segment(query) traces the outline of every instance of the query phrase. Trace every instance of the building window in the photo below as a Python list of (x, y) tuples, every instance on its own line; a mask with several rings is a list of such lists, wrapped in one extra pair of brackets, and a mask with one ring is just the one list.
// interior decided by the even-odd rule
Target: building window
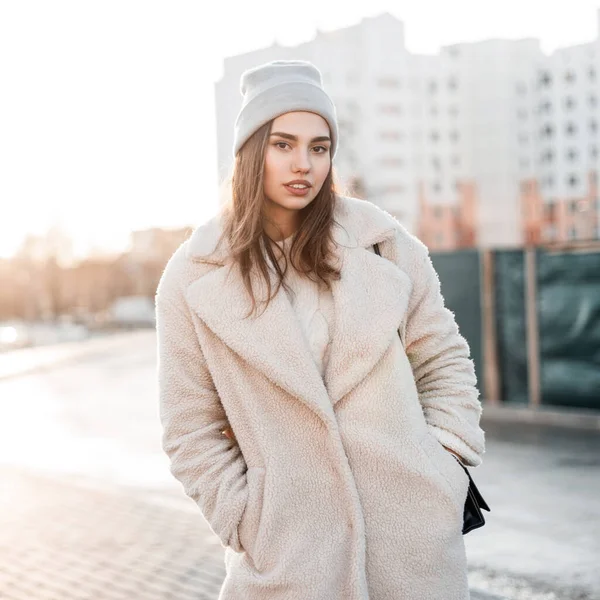
[(551, 149), (547, 150), (543, 153), (542, 154), (540, 158), (542, 163), (550, 163), (553, 161), (554, 155), (553, 151)]
[(568, 70), (565, 74), (564, 78), (566, 83), (570, 84), (574, 83), (576, 78), (573, 70)]
[(554, 130), (553, 126), (551, 124), (547, 124), (542, 128), (541, 133), (541, 137), (552, 137)]
[(588, 74), (589, 74), (589, 78), (591, 81), (595, 81), (596, 79), (596, 71), (594, 67), (590, 67)]
[(433, 189), (436, 193), (440, 193), (441, 191), (441, 185), (439, 181), (435, 181), (433, 185)]
[(572, 136), (574, 136), (576, 133), (577, 128), (576, 127), (574, 123), (570, 122), (566, 125), (566, 131), (567, 135)]
[(567, 152), (567, 157), (569, 161), (573, 162), (575, 161), (577, 157), (577, 153), (576, 149), (572, 148), (570, 148)]
[(569, 232), (568, 236), (569, 240), (576, 240), (577, 238), (577, 231), (575, 227), (571, 227), (569, 230)]
[(461, 162), (460, 156), (456, 155), (453, 155), (451, 160), (451, 164), (456, 167), (460, 166)]
[(575, 106), (575, 99), (569, 96), (565, 98), (564, 104), (566, 109), (568, 110), (572, 110)]
[(436, 81), (432, 80), (431, 80), (428, 85), (428, 89), (429, 93), (433, 94), (437, 92), (437, 85)]
[(434, 207), (434, 217), (439, 220), (440, 219), (441, 219), (443, 215), (443, 211), (441, 206), (438, 205)]
[(541, 113), (548, 113), (548, 114), (552, 112), (552, 105), (550, 101), (546, 101), (541, 104), (539, 108)]
[(549, 72), (547, 71), (542, 71), (539, 75), (539, 83), (540, 87), (550, 87), (552, 83), (552, 78)]
[(437, 142), (439, 139), (439, 132), (435, 131), (431, 131), (430, 134), (430, 138), (433, 142)]
[(592, 119), (589, 124), (590, 130), (591, 133), (595, 133), (598, 131), (598, 127), (597, 122), (593, 119)]
[(449, 107), (449, 112), (450, 116), (455, 117), (457, 117), (459, 113), (459, 110), (457, 106), (455, 105), (453, 105)]
[(434, 169), (437, 171), (441, 170), (441, 161), (439, 157), (435, 156), (431, 158), (431, 163)]
[(592, 158), (595, 159), (598, 157), (598, 149), (596, 146), (592, 146), (590, 149), (590, 153)]
[(597, 105), (597, 98), (596, 96), (592, 94), (589, 98), (589, 103), (592, 108), (595, 108)]
[(433, 105), (430, 110), (430, 114), (434, 116), (437, 116), (438, 114), (438, 110), (437, 106)]
[(575, 174), (571, 174), (567, 179), (567, 183), (569, 187), (573, 188), (577, 187), (578, 183), (578, 178)]
[(448, 88), (453, 91), (457, 90), (458, 86), (458, 82), (456, 78), (455, 77), (451, 77), (448, 81)]
[(460, 136), (458, 131), (455, 130), (450, 133), (450, 137), (451, 141), (455, 142), (455, 143), (459, 141)]

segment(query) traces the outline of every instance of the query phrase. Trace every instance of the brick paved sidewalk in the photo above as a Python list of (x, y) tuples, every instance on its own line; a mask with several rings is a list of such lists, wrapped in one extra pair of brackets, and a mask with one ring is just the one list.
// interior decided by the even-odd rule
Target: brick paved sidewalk
[[(183, 496), (117, 487), (92, 487), (77, 481), (0, 466), (0, 599), (8, 600), (216, 600), (224, 576), (223, 549), (199, 514), (194, 504)], [(473, 593), (472, 600), (500, 600), (495, 596)]]
[(119, 599), (154, 600), (212, 600), (216, 598), (224, 575), (222, 549), (196, 510), (177, 509), (146, 500), (143, 493), (118, 489), (93, 489), (76, 485), (68, 480), (60, 481), (26, 473), (0, 469), (0, 477), (3, 482), (0, 498), (0, 598), (11, 600), (115, 600)]

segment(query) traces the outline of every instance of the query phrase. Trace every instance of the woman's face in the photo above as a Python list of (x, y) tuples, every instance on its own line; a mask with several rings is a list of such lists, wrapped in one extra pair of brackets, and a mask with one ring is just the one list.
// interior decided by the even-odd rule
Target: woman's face
[[(330, 149), (331, 143), (328, 123), (318, 114), (302, 111), (287, 113), (276, 118), (273, 122), (265, 156), (264, 183), (264, 191), (269, 211), (277, 213), (300, 210), (312, 202), (319, 192), (331, 168)], [(296, 181), (302, 181), (309, 186), (294, 189), (286, 185)]]

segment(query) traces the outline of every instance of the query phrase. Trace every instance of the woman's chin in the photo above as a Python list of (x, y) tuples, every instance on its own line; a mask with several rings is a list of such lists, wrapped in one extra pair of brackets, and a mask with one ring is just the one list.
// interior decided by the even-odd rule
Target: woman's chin
[(291, 195), (285, 195), (277, 199), (275, 203), (284, 208), (291, 210), (299, 210), (310, 204), (314, 197), (312, 194), (304, 197), (299, 197)]

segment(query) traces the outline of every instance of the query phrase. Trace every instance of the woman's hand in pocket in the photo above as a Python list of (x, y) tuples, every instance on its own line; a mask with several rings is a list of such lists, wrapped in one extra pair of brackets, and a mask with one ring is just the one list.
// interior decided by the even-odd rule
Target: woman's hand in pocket
[(222, 435), (233, 441), (236, 441), (235, 435), (231, 427), (226, 427), (225, 429), (221, 431)]
[(462, 463), (461, 457), (455, 452), (449, 448), (445, 446), (443, 446), (446, 450), (452, 454)]

